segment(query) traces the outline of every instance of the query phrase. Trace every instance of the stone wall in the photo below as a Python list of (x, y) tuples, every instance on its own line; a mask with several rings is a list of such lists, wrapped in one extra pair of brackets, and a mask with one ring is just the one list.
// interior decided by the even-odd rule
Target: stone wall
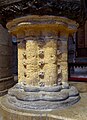
[(87, 22), (86, 20), (85, 27), (85, 46), (87, 49)]
[(4, 29), (0, 24), (0, 94), (4, 91), (11, 87), (13, 84), (14, 82), (13, 77), (12, 73), (13, 74), (12, 70), (13, 66), (13, 48), (11, 40), (11, 35), (10, 37), (6, 29)]

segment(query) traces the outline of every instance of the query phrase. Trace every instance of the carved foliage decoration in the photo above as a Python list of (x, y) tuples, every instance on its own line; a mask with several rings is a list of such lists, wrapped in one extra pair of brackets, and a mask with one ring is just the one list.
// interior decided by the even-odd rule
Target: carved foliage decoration
[(77, 1), (73, 0), (23, 0), (19, 1), (19, 0), (18, 1), (12, 4), (12, 3), (8, 5), (4, 4), (6, 5), (0, 7), (0, 15), (4, 17), (4, 18), (8, 20), (9, 19), (13, 19), (13, 18), (29, 14), (32, 15), (30, 14), (37, 15), (49, 15), (64, 16), (77, 21), (79, 23), (81, 23), (83, 20), (84, 15), (84, 11), (81, 11), (81, 5), (80, 1), (76, 0)]

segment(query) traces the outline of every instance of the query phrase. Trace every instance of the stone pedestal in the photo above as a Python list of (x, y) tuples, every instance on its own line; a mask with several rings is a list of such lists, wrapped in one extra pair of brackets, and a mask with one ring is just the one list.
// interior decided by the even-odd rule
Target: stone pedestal
[(66, 107), (75, 103), (80, 99), (79, 94), (76, 88), (72, 86), (69, 86), (68, 81), (68, 64), (67, 60), (68, 56), (67, 47), (67, 43), (69, 34), (74, 34), (75, 31), (76, 33), (77, 27), (78, 25), (73, 21), (63, 17), (47, 16), (28, 16), (24, 17), (15, 19), (7, 24), (7, 27), (12, 35), (14, 35), (17, 37), (18, 47), (18, 77), (19, 81), (18, 84), (11, 89), (9, 90), (8, 95), (3, 98), (1, 104), (2, 102), (2, 110), (4, 106), (7, 108), (18, 111), (25, 112), (31, 110), (40, 110), (42, 111), (49, 110)]

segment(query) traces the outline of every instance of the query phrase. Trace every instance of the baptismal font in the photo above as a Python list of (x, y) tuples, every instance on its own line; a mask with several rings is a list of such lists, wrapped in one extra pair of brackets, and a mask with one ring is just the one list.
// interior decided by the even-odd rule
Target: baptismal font
[[(16, 36), (18, 45), (18, 83), (8, 91), (8, 94), (2, 98), (1, 103), (4, 119), (5, 120), (9, 119), (10, 115), (11, 120), (13, 120), (13, 119), (15, 115), (14, 111), (16, 111), (23, 113), (29, 112), (30, 110), (37, 111), (47, 111), (66, 107), (72, 105), (77, 102), (79, 101), (80, 97), (78, 91), (74, 86), (70, 86), (68, 82), (68, 39), (69, 35), (73, 36), (75, 32), (76, 32), (78, 27), (78, 23), (64, 16), (64, 17), (59, 16), (55, 14), (52, 8), (48, 9), (46, 7), (44, 13), (44, 8), (39, 10), (40, 4), (41, 6), (43, 2), (39, 3), (37, 2), (35, 4), (38, 10), (36, 15), (33, 6), (31, 10), (29, 9), (32, 14), (26, 15), (20, 16), (22, 17), (15, 18), (7, 23), (7, 27), (11, 35)], [(49, 10), (51, 11), (49, 16)], [(8, 117), (7, 113), (10, 113)], [(19, 118), (16, 118), (16, 120), (19, 120)], [(39, 6), (37, 7), (37, 3), (38, 3)], [(49, 3), (48, 5), (47, 3), (48, 7), (49, 8)], [(25, 3), (21, 3), (24, 4), (25, 6)], [(12, 110), (13, 112), (9, 111)], [(22, 119), (25, 120), (26, 118)], [(48, 2), (44, 3), (45, 4)]]

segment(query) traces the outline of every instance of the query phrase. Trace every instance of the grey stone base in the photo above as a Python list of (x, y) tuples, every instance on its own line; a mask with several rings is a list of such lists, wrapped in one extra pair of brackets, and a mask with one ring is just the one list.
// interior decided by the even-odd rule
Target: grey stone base
[(73, 104), (79, 101), (80, 97), (78, 92), (76, 88), (72, 86), (71, 86), (68, 88), (62, 88), (62, 85), (55, 86), (51, 87), (45, 86), (47, 87), (37, 87), (29, 86), (25, 85), (23, 86), (20, 84), (18, 84), (12, 88), (8, 91), (8, 95), (5, 96), (2, 101), (3, 105), (8, 106), (13, 109), (18, 110), (26, 110), (24, 111), (29, 110), (50, 110), (60, 108), (64, 108)]

